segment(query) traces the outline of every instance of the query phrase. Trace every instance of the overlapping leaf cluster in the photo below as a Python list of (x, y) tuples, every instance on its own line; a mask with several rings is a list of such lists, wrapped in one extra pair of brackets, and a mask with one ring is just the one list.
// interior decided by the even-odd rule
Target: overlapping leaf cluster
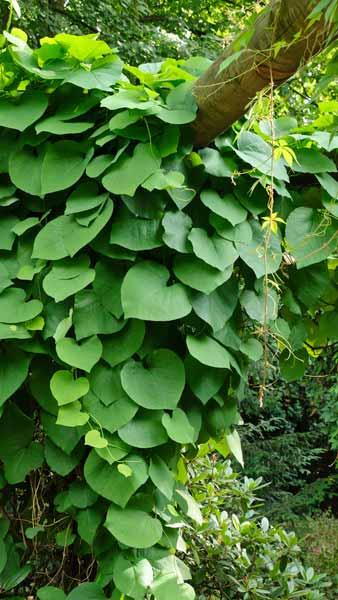
[[(185, 458), (205, 441), (225, 455), (231, 451), (241, 460), (239, 437), (234, 428), (239, 421), (238, 402), (244, 395), (247, 364), (266, 355), (268, 345), (281, 350), (281, 368), (289, 380), (304, 372), (307, 347), (325, 344), (334, 334), (333, 322), (337, 293), (334, 253), (337, 247), (335, 164), (328, 154), (337, 147), (337, 138), (327, 132), (299, 129), (293, 120), (283, 118), (274, 123), (262, 122), (255, 130), (219, 137), (215, 146), (195, 151), (189, 126), (198, 110), (190, 87), (204, 60), (194, 59), (178, 64), (173, 60), (126, 69), (108, 47), (93, 36), (60, 35), (42, 40), (40, 49), (31, 51), (20, 31), (9, 37), (1, 56), (0, 141), (0, 335), (1, 339), (0, 430), (1, 485), (4, 493), (20, 488), (21, 508), (31, 526), (24, 533), (41, 555), (51, 542), (97, 565), (92, 573), (96, 583), (86, 583), (70, 592), (67, 600), (104, 599), (103, 588), (114, 600), (121, 597), (187, 600), (195, 598), (187, 569), (174, 552), (184, 550), (184, 520), (200, 520), (200, 511), (185, 489)], [(26, 578), (30, 570), (29, 562), (22, 566), (15, 528), (5, 516), (0, 523), (0, 586), (6, 593)], [(37, 513), (25, 482), (48, 481), (49, 505)], [(49, 587), (39, 590), (38, 599), (65, 599), (65, 592)], [(274, 193), (274, 213), (266, 208)]]

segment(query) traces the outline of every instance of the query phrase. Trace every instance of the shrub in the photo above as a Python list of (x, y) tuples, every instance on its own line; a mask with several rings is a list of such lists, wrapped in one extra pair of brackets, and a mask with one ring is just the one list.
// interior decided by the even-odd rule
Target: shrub
[[(240, 477), (232, 469), (229, 461), (220, 461), (215, 457), (196, 460), (191, 466), (190, 492), (200, 505), (204, 522), (197, 528), (190, 528), (187, 536), (189, 561), (193, 574), (193, 578), (200, 600), (209, 600), (237, 598), (251, 599), (270, 598), (286, 599), (300, 597), (312, 600), (334, 598), (334, 581), (322, 574), (317, 575), (311, 565), (317, 570), (328, 567), (331, 576), (336, 575), (333, 569), (334, 555), (330, 547), (331, 564), (324, 560), (317, 564), (313, 561), (307, 563), (303, 558), (302, 549), (295, 533), (287, 531), (281, 527), (272, 525), (264, 514), (259, 496), (263, 487), (261, 478), (255, 480), (245, 477)], [(315, 527), (321, 530), (319, 522)]]

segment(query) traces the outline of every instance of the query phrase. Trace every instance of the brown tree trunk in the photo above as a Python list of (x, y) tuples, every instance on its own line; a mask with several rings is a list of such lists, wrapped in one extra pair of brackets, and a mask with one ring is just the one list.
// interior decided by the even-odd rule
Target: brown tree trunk
[[(235, 61), (222, 70), (221, 64), (236, 51), (233, 46), (228, 47), (197, 81), (194, 87), (194, 91), (199, 108), (197, 119), (193, 125), (196, 134), (195, 141), (198, 146), (206, 145), (243, 115), (256, 94), (270, 84), (271, 79), (276, 87), (292, 76), (298, 68), (324, 47), (329, 33), (322, 19), (310, 26), (307, 18), (316, 3), (312, 0), (271, 0), (271, 5), (257, 17), (252, 36), (248, 44)], [(277, 52), (277, 46), (280, 41), (282, 46)]]

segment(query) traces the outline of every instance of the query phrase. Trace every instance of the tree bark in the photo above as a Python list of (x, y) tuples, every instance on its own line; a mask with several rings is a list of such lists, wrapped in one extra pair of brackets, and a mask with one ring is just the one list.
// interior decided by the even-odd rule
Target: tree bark
[[(194, 92), (199, 108), (196, 120), (193, 125), (195, 132), (195, 142), (197, 146), (205, 146), (242, 116), (257, 93), (265, 88), (273, 81), (274, 86), (280, 85), (292, 76), (298, 68), (324, 47), (329, 33), (329, 28), (322, 19), (310, 26), (307, 18), (314, 7), (314, 0), (271, 0), (270, 5), (257, 18), (252, 36), (248, 44), (235, 61), (223, 70), (219, 68), (224, 60), (233, 55), (235, 49), (231, 44), (197, 81), (194, 87)], [(278, 51), (276, 45), (287, 41)]]

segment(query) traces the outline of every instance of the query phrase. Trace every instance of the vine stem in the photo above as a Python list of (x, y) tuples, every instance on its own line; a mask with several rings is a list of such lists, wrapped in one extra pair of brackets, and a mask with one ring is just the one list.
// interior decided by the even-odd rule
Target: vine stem
[(6, 31), (10, 31), (9, 30), (11, 26), (13, 15), (13, 0), (10, 0), (9, 3), (9, 13), (6, 25)]

